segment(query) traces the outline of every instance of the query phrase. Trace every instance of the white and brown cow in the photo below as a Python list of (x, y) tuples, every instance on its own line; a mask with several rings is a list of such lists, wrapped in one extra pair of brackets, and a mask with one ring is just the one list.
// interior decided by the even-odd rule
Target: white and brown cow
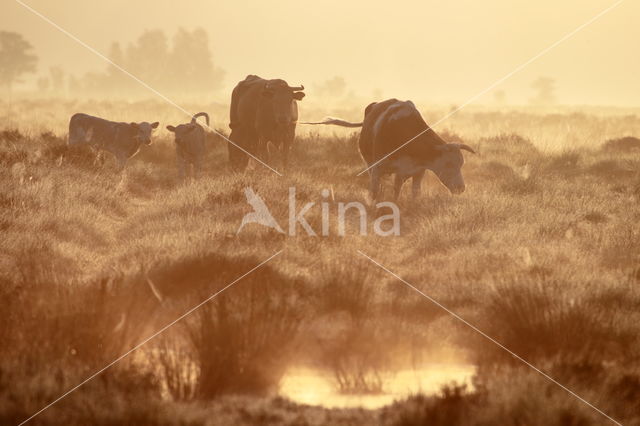
[(346, 127), (363, 127), (359, 139), (359, 148), (370, 175), (370, 191), (373, 201), (379, 196), (380, 177), (390, 174), (395, 174), (394, 189), (395, 197), (398, 197), (403, 183), (411, 176), (413, 197), (417, 196), (426, 170), (432, 170), (442, 183), (454, 194), (460, 194), (466, 189), (461, 171), (464, 161), (462, 150), (476, 153), (469, 145), (457, 143), (447, 143), (429, 127), (411, 101), (400, 101), (396, 99), (389, 99), (384, 101), (372, 103), (366, 107), (363, 122), (353, 123), (338, 119), (328, 119), (322, 122), (308, 123), (302, 124), (328, 124)]
[(150, 145), (152, 132), (159, 126), (158, 122), (151, 123), (145, 122), (136, 123), (116, 122), (81, 113), (76, 113), (71, 118), (69, 124), (68, 145), (74, 145), (87, 144), (99, 149), (107, 151), (114, 155), (118, 163), (120, 169), (124, 169), (128, 160), (138, 152), (142, 144)]

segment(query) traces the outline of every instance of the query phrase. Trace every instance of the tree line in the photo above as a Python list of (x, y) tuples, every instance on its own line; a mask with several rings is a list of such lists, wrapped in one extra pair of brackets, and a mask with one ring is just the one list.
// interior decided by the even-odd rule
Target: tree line
[[(46, 74), (41, 74), (36, 81), (39, 93), (58, 96), (66, 94), (71, 96), (84, 95), (107, 97), (134, 97), (146, 95), (149, 90), (126, 74), (128, 72), (160, 92), (167, 95), (212, 94), (222, 88), (225, 72), (214, 63), (207, 32), (200, 27), (191, 31), (180, 27), (171, 39), (160, 29), (144, 31), (136, 40), (125, 45), (116, 42), (112, 43), (107, 55), (111, 62), (99, 71), (88, 72), (79, 76), (68, 73), (59, 66), (50, 67)], [(24, 76), (36, 72), (38, 59), (33, 46), (20, 33), (0, 31), (0, 89), (10, 92), (16, 83), (21, 83)], [(541, 76), (530, 85), (536, 95), (528, 100), (531, 105), (551, 105), (557, 103), (555, 79)], [(313, 86), (315, 93), (321, 98), (340, 98), (348, 96), (346, 80), (340, 76), (335, 76)], [(494, 94), (494, 102), (500, 105), (507, 103), (504, 90), (496, 90)], [(377, 88), (373, 94), (374, 98), (381, 99), (381, 91)]]
[[(127, 97), (145, 94), (149, 91), (120, 69), (125, 70), (162, 93), (198, 94), (214, 92), (222, 87), (225, 72), (214, 63), (207, 32), (201, 28), (190, 30), (180, 28), (171, 39), (167, 35), (163, 30), (148, 30), (143, 33), (133, 42), (123, 45), (117, 42), (112, 43), (107, 55), (112, 63), (107, 64), (103, 70), (88, 72), (83, 75), (72, 75), (59, 66), (51, 67), (46, 74), (41, 74), (36, 81), (38, 91), (59, 95), (67, 93), (71, 95), (82, 94), (105, 96), (117, 96), (121, 93)], [(32, 45), (19, 33), (0, 31), (0, 87), (10, 91), (17, 83), (22, 83), (25, 76), (36, 72), (38, 60)]]

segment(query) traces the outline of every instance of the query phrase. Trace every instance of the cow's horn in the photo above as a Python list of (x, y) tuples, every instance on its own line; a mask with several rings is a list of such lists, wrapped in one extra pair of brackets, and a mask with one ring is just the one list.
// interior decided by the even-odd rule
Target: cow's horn
[(289, 87), (291, 90), (296, 91), (300, 91), (304, 90), (304, 85), (302, 85), (300, 86), (295, 87), (289, 86)]
[(455, 145), (461, 150), (465, 150), (474, 154), (476, 154), (476, 151), (474, 150), (469, 146), (465, 144), (461, 143), (456, 143)]

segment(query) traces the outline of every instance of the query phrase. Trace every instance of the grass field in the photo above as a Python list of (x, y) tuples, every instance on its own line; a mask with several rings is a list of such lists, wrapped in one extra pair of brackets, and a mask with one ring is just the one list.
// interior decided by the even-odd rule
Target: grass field
[[(613, 424), (610, 420), (527, 366), (367, 259), (364, 253), (540, 369), (608, 415), (625, 425), (640, 424), (640, 141), (619, 137), (640, 136), (640, 114), (632, 111), (586, 110), (528, 111), (463, 110), (441, 126), (445, 140), (460, 139), (477, 149), (480, 155), (465, 155), (466, 193), (452, 197), (431, 174), (419, 200), (412, 201), (407, 187), (398, 202), (401, 213), (401, 236), (359, 235), (356, 216), (349, 216), (345, 236), (338, 235), (334, 214), (338, 202), (367, 201), (367, 179), (358, 153), (356, 132), (300, 127), (291, 165), (280, 177), (254, 162), (242, 175), (230, 172), (223, 140), (211, 137), (205, 175), (185, 182), (178, 178), (172, 138), (163, 126), (188, 121), (170, 107), (154, 102), (127, 104), (47, 100), (2, 105), (5, 127), (0, 133), (0, 424), (18, 424), (119, 356), (276, 253), (282, 252), (190, 315), (32, 420), (33, 424), (294, 425), (572, 425)], [(280, 381), (291, 367), (312, 366), (334, 379), (336, 394), (382, 393), (396, 371), (427, 362), (468, 364), (477, 368), (472, 387), (453, 383), (435, 394), (406, 396), (386, 407), (375, 409), (311, 407), (277, 396)], [(153, 146), (144, 147), (120, 175), (112, 157), (64, 145), (68, 117), (79, 110), (115, 119), (161, 121)], [(299, 203), (326, 201), (332, 213), (329, 236), (286, 236), (253, 223), (235, 234), (244, 215), (251, 211), (243, 190), (248, 186), (261, 196), (283, 227), (288, 215), (288, 188), (295, 187)], [(303, 118), (320, 118), (327, 113), (358, 121), (359, 108), (329, 111), (316, 107), (303, 110)], [(186, 105), (192, 111), (211, 111), (216, 128), (225, 129), (226, 107), (219, 105)], [(305, 216), (317, 232), (323, 215), (318, 205)], [(447, 111), (425, 108), (424, 117), (432, 123)], [(327, 200), (321, 195), (324, 188), (335, 194)], [(369, 228), (378, 213), (369, 210)], [(383, 196), (392, 198), (390, 181)]]

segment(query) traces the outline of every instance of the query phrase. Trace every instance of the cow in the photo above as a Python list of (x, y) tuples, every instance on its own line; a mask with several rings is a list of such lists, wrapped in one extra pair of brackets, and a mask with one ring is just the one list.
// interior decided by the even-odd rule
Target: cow
[(230, 112), (230, 124), (231, 132), (229, 138), (236, 146), (228, 144), (230, 162), (233, 169), (239, 171), (244, 170), (248, 163), (248, 157), (244, 151), (265, 159), (269, 151), (269, 142), (277, 147), (281, 154), (284, 167), (288, 167), (288, 157), (295, 135), (295, 130), (298, 117), (297, 101), (304, 99), (304, 86), (290, 87), (286, 81), (279, 79), (266, 80), (255, 75), (249, 75), (235, 86), (232, 93)]
[(174, 139), (176, 151), (176, 159), (179, 173), (181, 178), (185, 177), (193, 165), (193, 175), (198, 176), (202, 170), (202, 164), (205, 154), (205, 144), (207, 133), (202, 125), (197, 123), (197, 117), (204, 117), (208, 128), (210, 124), (209, 115), (205, 112), (199, 112), (192, 117), (190, 123), (185, 124), (181, 124), (176, 127), (169, 125), (165, 128), (174, 134)]
[(71, 118), (69, 124), (68, 145), (75, 145), (87, 144), (101, 150), (107, 151), (114, 155), (121, 171), (126, 166), (126, 162), (138, 152), (142, 144), (150, 145), (152, 132), (158, 127), (159, 122), (150, 123), (146, 122), (135, 123), (115, 122), (81, 113), (76, 113)]
[(475, 152), (469, 145), (458, 143), (447, 143), (429, 127), (411, 101), (400, 101), (396, 99), (389, 99), (384, 101), (371, 103), (365, 109), (363, 122), (356, 123), (330, 118), (320, 122), (301, 123), (305, 124), (327, 124), (348, 127), (363, 127), (359, 139), (359, 149), (370, 176), (370, 195), (375, 203), (379, 195), (380, 178), (385, 175), (394, 174), (394, 198), (398, 199), (403, 182), (412, 177), (412, 189), (413, 199), (418, 196), (422, 180), (426, 170), (431, 170), (451, 193), (460, 194), (466, 189), (461, 171), (464, 161), (462, 149), (475, 154)]

